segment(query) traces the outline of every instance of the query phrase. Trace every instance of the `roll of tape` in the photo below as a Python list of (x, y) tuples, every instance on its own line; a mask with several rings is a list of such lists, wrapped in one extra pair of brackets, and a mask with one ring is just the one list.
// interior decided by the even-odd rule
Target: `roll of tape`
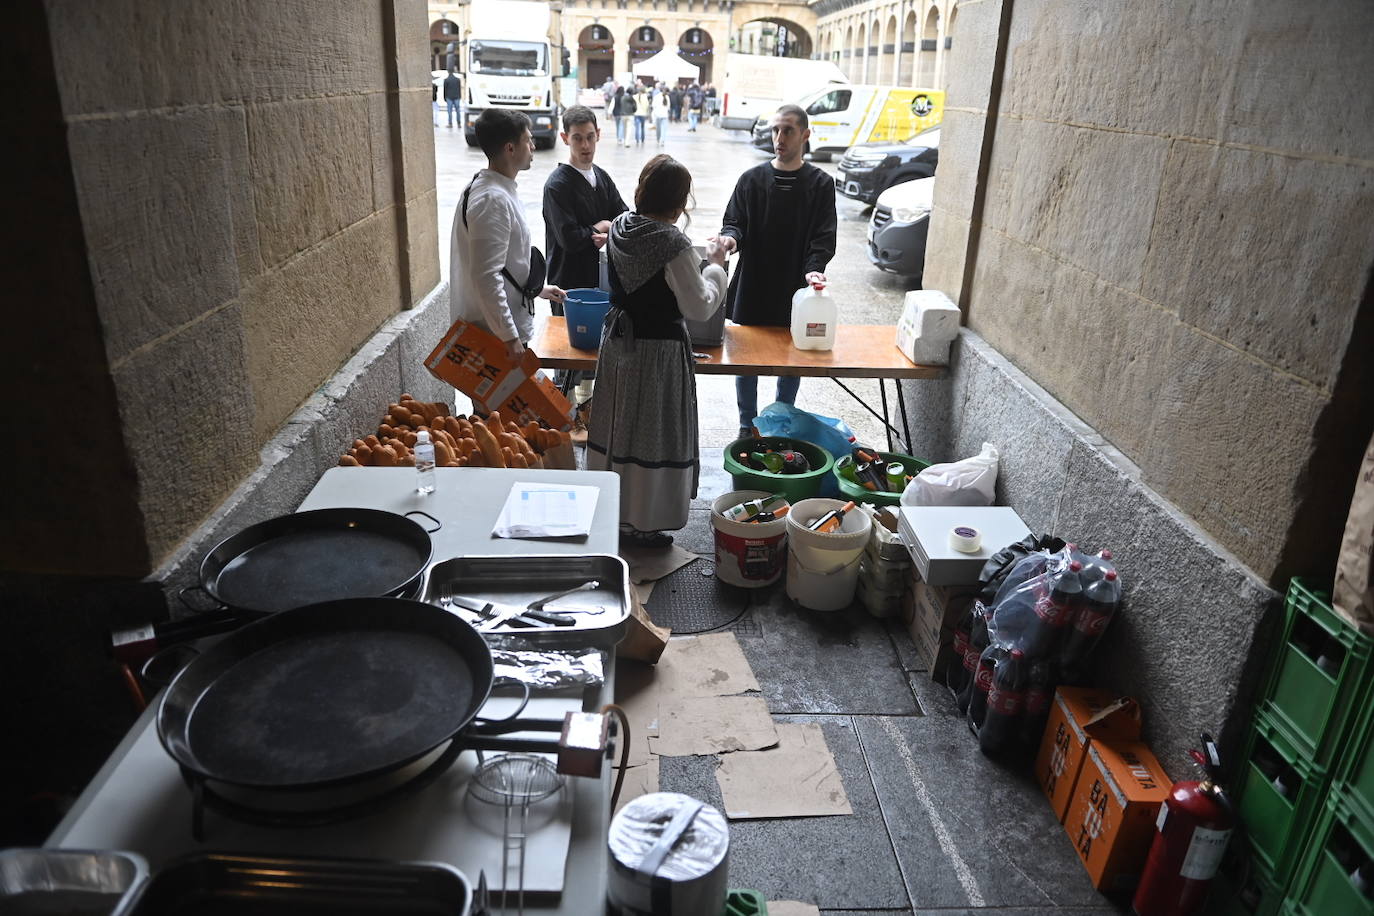
[(958, 526), (951, 529), (949, 536), (949, 546), (956, 551), (967, 553), (977, 553), (981, 548), (982, 535), (977, 529), (970, 526)]

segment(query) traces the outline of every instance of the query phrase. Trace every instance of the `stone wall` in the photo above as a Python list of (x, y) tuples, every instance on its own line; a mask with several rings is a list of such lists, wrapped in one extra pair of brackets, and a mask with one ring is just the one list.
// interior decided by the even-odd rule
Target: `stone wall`
[(1146, 737), (1170, 773), (1181, 778), (1192, 770), (1187, 753), (1204, 729), (1221, 736), (1227, 751), (1236, 749), (1260, 661), (1266, 658), (1265, 635), (1277, 618), (1277, 596), (1250, 569), (1142, 480), (1141, 469), (977, 334), (965, 329), (952, 348), (948, 379), (904, 383), (912, 413), (913, 453), (944, 460), (976, 454), (986, 441), (1000, 448), (997, 504), (1013, 506), (1034, 533), (1055, 533), (1094, 552), (1109, 547), (1123, 575), (1123, 608), (1090, 661), (1094, 681), (1138, 698), (1145, 712)]
[(1140, 467), (1141, 480), (1174, 504), (1262, 578), (1280, 585), (1290, 574), (1330, 575), (1358, 458), (1374, 424), (1369, 354), (1374, 351), (1368, 303), (1374, 246), (1374, 56), (1367, 38), (1374, 28), (1374, 8), (1332, 0), (1296, 5), (1264, 0), (1128, 5), (1108, 11), (1089, 0), (1020, 0), (1008, 11), (1000, 0), (964, 0), (959, 6), (960, 52), (953, 56), (925, 280), (961, 303), (969, 326)]
[(421, 301), (439, 282), (426, 11), (420, 0), (353, 0), (328, 5), (260, 0), (234, 4), (187, 3), (176, 0), (47, 1), (26, 4), (25, 41), (49, 44), (51, 57), (29, 61), (26, 90), (50, 101), (34, 114), (34, 160), (46, 156), (52, 185), (27, 232), (61, 242), (66, 258), (52, 309), (36, 298), (31, 316), (38, 340), (61, 341), (40, 359), (41, 371), (20, 390), (81, 431), (79, 453), (59, 459), (78, 492), (53, 496), (49, 462), (21, 463), (15, 489), (44, 496), (21, 508), (30, 526), (3, 562), (9, 571), (138, 577), (155, 570), (261, 463), (260, 452), (291, 414), (391, 317)]

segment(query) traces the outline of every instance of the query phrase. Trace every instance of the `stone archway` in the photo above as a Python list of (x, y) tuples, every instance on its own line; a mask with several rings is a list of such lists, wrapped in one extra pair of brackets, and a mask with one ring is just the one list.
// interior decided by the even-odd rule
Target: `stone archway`
[(701, 74), (701, 84), (711, 83), (715, 50), (714, 39), (706, 29), (699, 26), (694, 26), (684, 31), (678, 40), (677, 47), (679, 56), (689, 63), (699, 67)]
[(615, 39), (609, 28), (599, 23), (594, 23), (583, 28), (578, 36), (578, 50), (577, 55), (578, 81), (581, 86), (591, 88), (600, 87), (606, 79), (614, 77), (614, 53)]
[(896, 19), (893, 15), (888, 21), (879, 50), (879, 60), (880, 64), (878, 82), (885, 85), (893, 84), (896, 80), (897, 38), (897, 30)]
[(951, 56), (954, 49), (954, 35), (957, 18), (958, 6), (951, 8), (946, 24), (944, 43), (944, 53), (939, 76), (939, 87), (943, 90), (947, 88), (949, 76)]
[(842, 51), (842, 59), (841, 68), (847, 78), (852, 81), (856, 80), (855, 59), (855, 32), (853, 26), (849, 24), (846, 28)]
[(744, 52), (776, 56), (811, 58), (814, 52), (815, 42), (811, 31), (795, 21), (775, 16), (759, 16), (744, 21), (738, 26), (734, 41), (736, 49)]
[(665, 44), (662, 33), (656, 28), (646, 23), (633, 28), (628, 41), (629, 55), (628, 62), (632, 70), (634, 64), (653, 56), (664, 48)]
[(918, 62), (917, 87), (933, 87), (937, 78), (937, 66), (939, 27), (939, 12), (937, 7), (932, 5), (927, 12), (922, 37)]
[(850, 76), (852, 81), (857, 78), (857, 82), (865, 84), (868, 80), (868, 25), (865, 21), (859, 25), (857, 36), (857, 46), (855, 50), (855, 74)]
[(439, 19), (431, 24), (429, 31), (431, 54), (431, 71), (442, 71), (450, 69), (460, 69), (459, 52), (460, 31), (458, 24), (448, 19)]
[(917, 40), (917, 17), (914, 10), (907, 13), (902, 30), (900, 64), (897, 84), (908, 87), (915, 86), (916, 62), (918, 49)]

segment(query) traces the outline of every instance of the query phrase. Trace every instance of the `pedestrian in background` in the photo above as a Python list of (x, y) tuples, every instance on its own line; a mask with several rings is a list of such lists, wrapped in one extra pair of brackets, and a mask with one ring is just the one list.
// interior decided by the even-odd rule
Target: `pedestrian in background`
[(485, 109), (475, 123), (476, 138), (488, 161), (487, 168), (480, 170), (463, 192), (453, 224), (451, 247), (450, 320), (465, 320), (488, 331), (504, 342), (508, 356), (518, 361), (533, 331), (534, 297), (562, 303), (565, 297), (563, 289), (545, 283), (546, 271), (543, 255), (533, 248), (515, 180), (518, 173), (531, 167), (534, 149), (529, 119), (523, 112), (497, 108)]
[(679, 85), (675, 84), (671, 87), (669, 95), (671, 120), (677, 122), (681, 120), (683, 99), (683, 93)]
[(666, 142), (670, 112), (670, 107), (668, 94), (662, 90), (655, 94), (653, 102), (652, 115), (654, 119), (658, 147), (662, 148)]
[(695, 132), (700, 119), (704, 98), (703, 89), (694, 81), (685, 94), (688, 107), (689, 124), (688, 131)]
[(633, 99), (626, 94), (624, 87), (616, 86), (610, 107), (610, 116), (615, 126), (616, 142), (618, 146), (628, 146), (627, 135), (627, 124), (633, 109)]
[[(825, 281), (824, 269), (835, 254), (837, 225), (834, 182), (828, 174), (803, 160), (803, 152), (810, 135), (808, 117), (800, 105), (781, 105), (770, 121), (776, 157), (742, 173), (726, 208), (719, 239), (727, 250), (740, 252), (739, 265), (729, 286), (729, 317), (738, 324), (790, 327), (792, 294), (809, 283)], [(757, 376), (738, 376), (736, 381), (740, 439), (748, 435), (757, 415)], [(801, 378), (784, 376), (777, 379), (776, 401), (794, 405)]]
[(635, 97), (631, 99), (635, 103), (634, 116), (634, 138), (636, 146), (645, 143), (646, 125), (649, 115), (649, 99), (642, 86), (636, 90)]
[(614, 470), (620, 477), (621, 544), (663, 549), (673, 542), (664, 529), (681, 529), (688, 521), (690, 502), (696, 495), (700, 469), (695, 374), (691, 344), (684, 319), (702, 320), (714, 313), (725, 296), (724, 248), (714, 241), (707, 245), (708, 266), (700, 267), (700, 258), (687, 236), (675, 225), (688, 206), (692, 177), (685, 166), (663, 153), (645, 163), (635, 194), (635, 210), (618, 216), (612, 223), (608, 244), (612, 307), (606, 319), (599, 348), (597, 406), (592, 415), (587, 454), (588, 470)]
[(447, 109), (448, 127), (453, 128), (456, 114), (460, 128), (462, 126), (461, 107), (462, 92), (461, 87), (461, 80), (451, 68), (443, 83), (443, 91)]

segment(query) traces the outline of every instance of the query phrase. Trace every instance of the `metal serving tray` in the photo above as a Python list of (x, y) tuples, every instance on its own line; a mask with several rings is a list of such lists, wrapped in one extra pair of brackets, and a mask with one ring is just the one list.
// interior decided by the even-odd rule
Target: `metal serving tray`
[(465, 875), (445, 863), (241, 855), (196, 852), (168, 864), (143, 886), (138, 895), (126, 902), (114, 916), (228, 916), (241, 913), (256, 916), (456, 916), (467, 916), (472, 906), (472, 889)]
[(0, 912), (36, 916), (59, 914), (66, 916), (105, 916), (137, 892), (148, 878), (148, 864), (142, 856), (131, 852), (108, 850), (80, 850), (33, 848), (14, 848), (0, 851)]
[(548, 612), (593, 611), (573, 614), (575, 625), (538, 629), (507, 623), (482, 632), (494, 635), (514, 635), (529, 638), (550, 646), (593, 646), (609, 648), (618, 643), (625, 633), (631, 605), (628, 565), (619, 556), (602, 554), (582, 555), (556, 555), (520, 556), (466, 556), (437, 563), (429, 570), (423, 600), (438, 605), (445, 595), (456, 595), (501, 604), (521, 606), (594, 579), (600, 583), (596, 589), (576, 592), (548, 603), (543, 609)]

